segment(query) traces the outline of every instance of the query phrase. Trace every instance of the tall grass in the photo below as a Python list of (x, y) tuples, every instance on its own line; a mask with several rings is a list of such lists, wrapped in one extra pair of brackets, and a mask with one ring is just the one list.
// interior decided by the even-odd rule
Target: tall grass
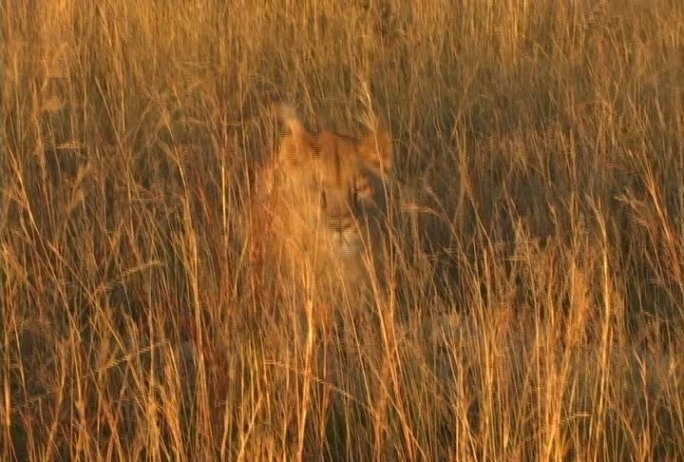
[[(681, 356), (684, 321), (684, 3), (678, 0), (522, 1), (335, 2), (102, 1), (5, 1), (0, 9), (0, 117), (0, 457), (4, 460), (320, 460), (678, 460), (684, 458), (684, 364)], [(294, 101), (311, 125), (359, 134), (358, 117), (370, 100), (394, 135), (401, 195), (397, 203), (397, 282), (389, 298), (377, 301), (367, 325), (351, 314), (328, 341), (314, 328), (302, 332), (295, 328), (301, 295), (285, 291), (272, 297), (251, 274), (244, 223), (255, 172), (267, 159), (279, 132), (267, 109), (274, 99)]]

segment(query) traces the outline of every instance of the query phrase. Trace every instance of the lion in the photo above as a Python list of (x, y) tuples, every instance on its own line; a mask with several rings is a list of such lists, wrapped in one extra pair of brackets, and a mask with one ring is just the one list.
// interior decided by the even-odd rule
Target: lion
[(279, 278), (291, 281), (300, 289), (313, 289), (319, 298), (343, 296), (353, 300), (376, 293), (386, 275), (388, 209), (393, 161), (392, 138), (388, 131), (372, 122), (364, 138), (357, 139), (326, 130), (316, 133), (308, 131), (292, 106), (283, 103), (279, 108), (279, 116), (288, 131), (281, 139), (278, 149), (258, 175), (256, 183), (256, 200), (253, 209), (254, 226), (253, 235), (260, 260), (265, 268), (278, 273)]

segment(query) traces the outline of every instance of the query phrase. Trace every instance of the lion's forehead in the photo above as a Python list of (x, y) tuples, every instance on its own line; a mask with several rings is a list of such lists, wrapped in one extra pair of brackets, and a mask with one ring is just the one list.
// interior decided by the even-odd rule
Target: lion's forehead
[(327, 182), (338, 184), (351, 181), (359, 174), (362, 169), (362, 165), (356, 145), (352, 142), (336, 136), (321, 136), (318, 155), (315, 157), (321, 174)]
[(299, 157), (300, 161), (295, 163), (285, 161), (281, 162), (282, 174), (286, 177), (290, 177), (286, 187), (292, 191), (309, 194), (326, 193), (327, 200), (337, 202), (351, 200), (354, 191), (362, 191), (363, 195), (359, 200), (366, 201), (371, 198), (377, 196), (378, 191), (382, 190), (384, 183), (383, 179), (372, 169), (368, 167), (368, 162), (359, 151), (359, 145), (355, 139), (338, 135), (333, 132), (323, 132), (316, 137), (309, 138), (309, 142), (298, 149), (306, 149), (306, 154)]
[(338, 163), (327, 162), (319, 168), (319, 175), (323, 186), (330, 188), (349, 189), (353, 188), (356, 181), (361, 177), (365, 177), (366, 172), (358, 165), (350, 159), (343, 160)]

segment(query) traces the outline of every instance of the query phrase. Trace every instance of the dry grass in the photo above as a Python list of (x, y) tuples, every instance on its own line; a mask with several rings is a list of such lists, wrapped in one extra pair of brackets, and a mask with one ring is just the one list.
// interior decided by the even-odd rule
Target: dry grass
[[(374, 1), (238, 2), (22, 0), (2, 3), (0, 49), (0, 458), (4, 460), (680, 460), (684, 458), (684, 311), (684, 3), (678, 0), (530, 1)], [(358, 134), (356, 118), (370, 102), (394, 134), (402, 193), (396, 212), (396, 288), (362, 319), (339, 307), (343, 322), (325, 340), (317, 329), (294, 330), (300, 295), (285, 290), (272, 298), (251, 275), (242, 228), (254, 172), (268, 154), (277, 132), (266, 107), (276, 98), (294, 101), (310, 123)]]

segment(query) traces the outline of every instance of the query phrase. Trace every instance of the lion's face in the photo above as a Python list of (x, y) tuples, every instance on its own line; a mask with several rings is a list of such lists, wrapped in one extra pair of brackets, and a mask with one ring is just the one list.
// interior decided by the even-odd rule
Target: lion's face
[(275, 247), (279, 256), (285, 255), (296, 267), (307, 265), (318, 273), (336, 271), (348, 282), (364, 277), (366, 265), (370, 262), (377, 267), (384, 251), (384, 246), (388, 188), (387, 183), (392, 164), (391, 136), (386, 132), (375, 130), (358, 140), (326, 131), (316, 134), (309, 133), (293, 112), (285, 112), (283, 117), (291, 132), (283, 138), (265, 180), (268, 193), (267, 205), (273, 242), (267, 244)]
[(302, 228), (298, 230), (310, 235), (311, 243), (316, 242), (328, 247), (329, 251), (342, 258), (354, 257), (376, 244), (376, 240), (386, 213), (386, 195), (385, 180), (389, 165), (382, 169), (380, 165), (381, 159), (378, 155), (378, 138), (372, 135), (360, 142), (328, 132), (324, 132), (317, 136), (306, 134), (302, 136), (291, 135), (283, 140), (281, 147), (280, 192), (294, 200), (290, 205), (296, 213), (293, 219), (299, 224), (291, 223)]

